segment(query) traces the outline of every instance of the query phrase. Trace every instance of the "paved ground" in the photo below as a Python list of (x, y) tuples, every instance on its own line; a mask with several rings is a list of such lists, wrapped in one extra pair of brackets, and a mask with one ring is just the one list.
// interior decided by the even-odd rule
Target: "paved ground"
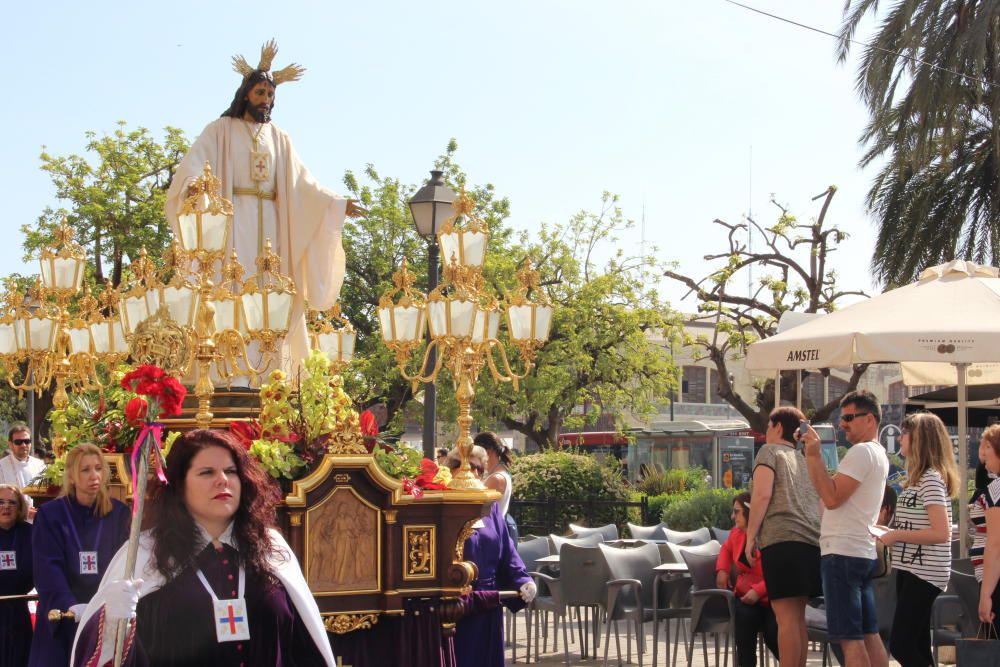
[[(696, 648), (690, 666), (686, 660), (684, 647), (678, 656), (676, 664), (679, 667), (713, 667), (726, 664), (721, 651), (717, 661), (714, 654), (712, 640), (708, 639), (708, 663), (703, 658), (699, 636), (696, 640)], [(571, 665), (592, 667), (596, 665), (603, 665), (604, 646), (603, 639), (604, 628), (600, 625), (601, 642), (597, 652), (597, 659), (590, 657), (586, 659), (581, 658), (580, 644), (574, 623), (573, 632), (569, 633)], [(638, 665), (634, 636), (631, 643), (632, 657), (631, 663), (626, 662), (626, 647), (625, 624), (620, 622), (622, 658), (620, 664), (617, 659), (613, 628), (609, 653), (609, 665), (628, 664)], [(540, 652), (538, 664), (549, 665), (565, 665), (561, 629), (558, 653), (553, 651), (551, 621), (546, 651)], [(516, 664), (525, 664), (526, 647), (525, 613), (517, 613), (516, 618)], [(647, 649), (643, 656), (643, 665), (648, 666), (652, 665), (652, 623), (647, 623), (644, 629), (647, 640)], [(820, 667), (822, 663), (822, 655), (817, 647), (809, 653), (808, 667)], [(667, 664), (664, 654), (665, 642), (661, 628), (657, 664), (652, 667), (663, 667)], [(508, 647), (506, 654), (508, 664), (512, 664), (512, 649)], [(769, 661), (769, 667), (778, 667), (773, 655)], [(829, 663), (832, 667), (836, 667), (837, 663), (831, 654)], [(731, 653), (727, 665), (733, 665), (733, 657)], [(764, 667), (765, 663), (758, 659), (758, 667)], [(890, 665), (898, 667), (898, 663), (891, 660)], [(946, 656), (942, 654), (942, 664), (948, 664), (943, 660)], [(532, 662), (534, 659), (534, 648), (532, 648)]]

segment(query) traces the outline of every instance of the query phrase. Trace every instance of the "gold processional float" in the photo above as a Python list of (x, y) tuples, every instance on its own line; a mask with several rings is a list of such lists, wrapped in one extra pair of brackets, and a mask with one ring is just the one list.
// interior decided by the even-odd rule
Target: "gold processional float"
[[(438, 236), (443, 262), (443, 283), (426, 295), (414, 289), (415, 278), (405, 264), (393, 275), (394, 287), (381, 297), (377, 313), (384, 342), (394, 353), (402, 376), (416, 385), (436, 382), (444, 369), (450, 373), (459, 407), (457, 444), (462, 461), (447, 490), (425, 491), (418, 499), (376, 463), (354, 418), (339, 424), (326, 440), (326, 453), (308, 475), (294, 481), (278, 511), (279, 525), (298, 558), (330, 632), (340, 635), (376, 626), (380, 618), (402, 615), (408, 598), (434, 598), (446, 637), (462, 613), (457, 597), (468, 591), (476, 575), (475, 565), (463, 559), (463, 544), (499, 494), (484, 489), (469, 469), (471, 406), (480, 374), (485, 366), (496, 381), (517, 384), (532, 369), (537, 352), (549, 335), (553, 309), (539, 288), (537, 273), (523, 266), (517, 273), (518, 289), (501, 302), (486, 289), (482, 273), (489, 237), (488, 227), (474, 214), (474, 202), (463, 191)], [(13, 388), (41, 393), (54, 385), (53, 405), (65, 409), (69, 391), (104, 390), (98, 367), (112, 368), (126, 361), (154, 364), (194, 384), (194, 415), (164, 421), (171, 430), (229, 426), (233, 418), (213, 415), (212, 403), (237, 377), (256, 382), (277, 357), (290, 324), (295, 287), (268, 242), (249, 279), (234, 255), (226, 256), (232, 222), (232, 204), (220, 195), (220, 183), (206, 163), (202, 176), (194, 182), (179, 214), (179, 232), (158, 270), (143, 250), (130, 267), (128, 280), (119, 290), (107, 289), (96, 297), (82, 287), (86, 256), (65, 221), (56, 231), (55, 247), (42, 250), (40, 279), (25, 295), (8, 286), (0, 322), (0, 361)], [(357, 334), (337, 306), (325, 313), (309, 312), (311, 346), (326, 353), (332, 371), (339, 374), (352, 360)], [(133, 493), (122, 454), (109, 454), (115, 495), (125, 501)], [(506, 325), (506, 337), (522, 361), (523, 371), (513, 370), (500, 334), (502, 320)], [(44, 487), (27, 489), (41, 503), (50, 495)], [(66, 445), (53, 441), (57, 454)], [(260, 360), (251, 364), (251, 350)]]

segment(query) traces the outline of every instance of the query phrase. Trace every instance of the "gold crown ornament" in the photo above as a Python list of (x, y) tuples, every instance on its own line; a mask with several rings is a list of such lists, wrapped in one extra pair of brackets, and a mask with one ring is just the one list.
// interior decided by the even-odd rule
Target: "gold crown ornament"
[(243, 55), (237, 55), (232, 58), (233, 69), (244, 78), (256, 71), (269, 72), (269, 78), (275, 86), (285, 82), (290, 82), (299, 80), (304, 72), (305, 68), (293, 63), (280, 70), (270, 72), (271, 65), (278, 52), (278, 48), (275, 40), (271, 39), (261, 47), (261, 55), (258, 67), (252, 68)]

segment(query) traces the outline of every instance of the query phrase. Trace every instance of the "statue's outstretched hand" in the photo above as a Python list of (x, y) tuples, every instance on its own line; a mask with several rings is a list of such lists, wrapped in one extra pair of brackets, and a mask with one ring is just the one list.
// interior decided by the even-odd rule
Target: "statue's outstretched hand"
[(368, 215), (368, 211), (360, 205), (357, 200), (348, 200), (346, 210), (347, 217), (356, 218), (364, 217)]

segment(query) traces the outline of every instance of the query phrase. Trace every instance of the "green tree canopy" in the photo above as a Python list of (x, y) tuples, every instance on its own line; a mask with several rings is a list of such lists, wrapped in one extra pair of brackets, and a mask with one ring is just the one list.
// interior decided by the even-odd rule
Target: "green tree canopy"
[(174, 128), (165, 128), (162, 142), (156, 140), (146, 128), (128, 129), (126, 121), (120, 121), (116, 130), (110, 135), (99, 136), (94, 132), (87, 132), (86, 155), (53, 156), (43, 149), (41, 155), (42, 169), (49, 174), (56, 189), (56, 198), (66, 205), (60, 208), (46, 207), (35, 225), (22, 225), (26, 260), (36, 257), (40, 249), (53, 241), (53, 229), (64, 216), (74, 228), (76, 241), (86, 249), (93, 281), (100, 285), (108, 282), (113, 286), (120, 285), (126, 257), (134, 259), (144, 245), (154, 259), (169, 245), (170, 229), (163, 212), (163, 204), (173, 171), (187, 150), (188, 143), (182, 131)]
[[(587, 418), (573, 414), (573, 408), (586, 402), (600, 402), (606, 414), (645, 413), (669, 394), (676, 373), (662, 347), (655, 342), (665, 332), (671, 311), (657, 299), (650, 275), (657, 272), (649, 262), (614, 251), (616, 234), (629, 227), (612, 195), (605, 194), (600, 213), (580, 213), (565, 225), (543, 226), (537, 235), (523, 233), (516, 239), (505, 221), (509, 214), (509, 200), (498, 195), (491, 184), (472, 186), (455, 160), (457, 146), (453, 140), (436, 163), (454, 189), (465, 187), (477, 202), (477, 215), (489, 225), (491, 236), (484, 276), (488, 287), (499, 296), (514, 289), (517, 266), (524, 260), (541, 272), (542, 286), (557, 307), (550, 341), (539, 353), (537, 365), (515, 392), (508, 382), (496, 387), (487, 370), (482, 373), (472, 416), (484, 427), (501, 426), (519, 431), (541, 446), (553, 442), (562, 427), (579, 428)], [(409, 383), (402, 380), (391, 352), (381, 342), (375, 310), (379, 297), (392, 286), (391, 277), (405, 257), (418, 282), (416, 288), (426, 291), (426, 246), (414, 230), (406, 203), (417, 188), (382, 176), (370, 165), (360, 179), (349, 172), (345, 179), (348, 191), (370, 211), (366, 217), (346, 223), (344, 238), (349, 270), (341, 296), (343, 309), (359, 331), (358, 354), (348, 380), (351, 395), (364, 404), (378, 399), (387, 403), (398, 430), (403, 412), (413, 399)], [(438, 381), (438, 419), (447, 423), (457, 412), (450, 376), (444, 371)], [(600, 255), (611, 256), (604, 264), (597, 263)], [(523, 368), (512, 351), (512, 365)]]
[[(612, 416), (621, 426), (627, 413), (641, 418), (656, 410), (676, 384), (676, 368), (662, 343), (671, 329), (672, 311), (657, 295), (655, 276), (663, 271), (650, 259), (626, 254), (619, 246), (617, 236), (634, 225), (622, 215), (617, 196), (604, 192), (599, 212), (581, 211), (563, 225), (542, 225), (536, 235), (523, 234), (513, 253), (506, 253), (508, 263), (525, 256), (541, 273), (541, 283), (556, 307), (550, 338), (538, 355), (537, 365), (516, 391), (507, 383), (496, 386), (486, 372), (476, 405), (480, 418), (516, 430), (541, 447), (554, 444), (560, 431), (578, 429), (601, 414)], [(574, 415), (574, 407), (589, 403), (601, 406), (601, 410)]]
[(1000, 123), (996, 111), (1000, 106), (1000, 90), (997, 86), (997, 58), (1000, 36), (996, 3), (961, 0), (924, 0), (881, 4), (876, 0), (847, 0), (838, 55), (842, 61), (849, 55), (854, 35), (865, 16), (875, 17), (879, 24), (862, 52), (857, 75), (857, 91), (869, 110), (870, 120), (860, 139), (867, 149), (861, 161), (862, 166), (880, 165), (867, 196), (867, 206), (877, 219), (878, 237), (872, 262), (876, 279), (888, 286), (910, 283), (927, 266), (960, 257), (983, 263), (1000, 262)]

